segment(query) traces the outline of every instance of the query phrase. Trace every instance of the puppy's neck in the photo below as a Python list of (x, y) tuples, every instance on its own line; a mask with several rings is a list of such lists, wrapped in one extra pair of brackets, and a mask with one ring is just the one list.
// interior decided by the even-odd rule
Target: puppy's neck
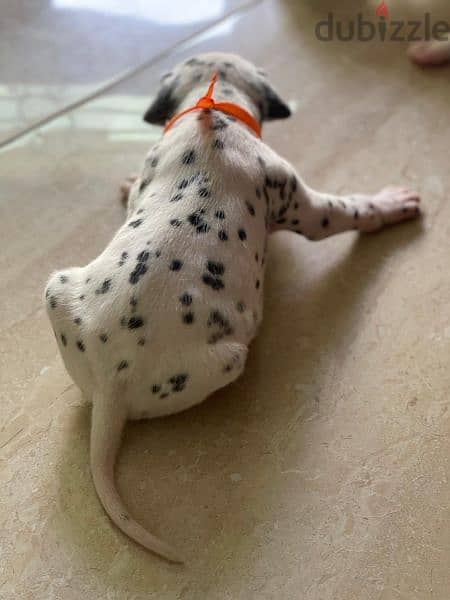
[[(238, 105), (248, 112), (261, 124), (261, 112), (256, 103), (247, 95), (230, 83), (218, 81), (215, 86), (213, 95), (213, 99), (217, 102), (230, 102)], [(207, 87), (203, 81), (193, 88), (186, 96), (180, 106), (179, 111), (180, 112), (195, 105), (201, 97), (205, 95)]]

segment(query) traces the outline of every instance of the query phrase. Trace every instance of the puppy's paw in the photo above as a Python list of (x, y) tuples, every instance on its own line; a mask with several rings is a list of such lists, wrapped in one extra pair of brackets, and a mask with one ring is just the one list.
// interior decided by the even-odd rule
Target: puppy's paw
[(365, 216), (361, 219), (359, 229), (363, 232), (373, 232), (378, 230), (385, 226), (393, 225), (401, 222), (419, 217), (421, 213), (419, 205), (420, 198), (417, 192), (405, 187), (391, 187), (385, 188), (372, 197), (367, 206)]
[(125, 179), (125, 180), (120, 186), (120, 197), (122, 202), (125, 206), (127, 205), (131, 189), (133, 185), (138, 178), (138, 176), (134, 174), (129, 176)]

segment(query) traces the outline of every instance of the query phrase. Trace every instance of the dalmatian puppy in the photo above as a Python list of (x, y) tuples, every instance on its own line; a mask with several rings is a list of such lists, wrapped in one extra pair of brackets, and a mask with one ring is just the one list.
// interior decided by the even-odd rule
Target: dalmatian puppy
[[(91, 468), (96, 491), (109, 517), (124, 533), (146, 548), (170, 560), (180, 561), (173, 549), (147, 531), (132, 518), (118, 494), (114, 482), (114, 465), (126, 419), (145, 419), (177, 413), (203, 401), (216, 390), (234, 381), (243, 371), (249, 347), (262, 318), (264, 273), (268, 233), (284, 228), (315, 241), (349, 230), (371, 232), (419, 216), (418, 195), (406, 187), (388, 187), (374, 195), (360, 194), (337, 196), (316, 191), (307, 186), (289, 163), (271, 149), (241, 121), (215, 110), (201, 109), (185, 115), (151, 148), (129, 194), (126, 220), (102, 253), (86, 266), (67, 268), (52, 275), (46, 289), (46, 304), (62, 358), (71, 377), (92, 403)], [(266, 73), (238, 56), (215, 53), (190, 58), (163, 76), (159, 91), (145, 115), (145, 121), (162, 125), (176, 113), (194, 105), (206, 93), (213, 71), (219, 76), (213, 97), (240, 105), (260, 122), (289, 117), (290, 111), (267, 80)]]

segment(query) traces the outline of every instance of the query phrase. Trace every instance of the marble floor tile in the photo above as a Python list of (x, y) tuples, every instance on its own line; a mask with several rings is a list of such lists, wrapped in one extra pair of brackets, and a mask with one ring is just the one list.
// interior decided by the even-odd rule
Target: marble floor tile
[[(41, 600), (201, 600), (448, 600), (450, 585), (450, 396), (450, 280), (449, 125), (450, 69), (421, 70), (407, 62), (404, 43), (320, 43), (314, 36), (315, 25), (332, 9), (332, 2), (264, 0), (226, 19), (107, 92), (5, 146), (0, 153), (0, 269), (2, 284), (0, 294), (0, 599)], [(263, 139), (293, 163), (311, 186), (334, 192), (373, 191), (390, 182), (415, 186), (423, 196), (424, 220), (367, 237), (349, 233), (315, 244), (289, 233), (277, 233), (271, 238), (265, 294), (265, 318), (242, 378), (198, 407), (176, 417), (128, 425), (117, 466), (118, 488), (135, 518), (173, 545), (188, 559), (185, 567), (170, 566), (133, 544), (114, 528), (99, 505), (91, 480), (88, 461), (90, 409), (63, 368), (42, 301), (43, 288), (51, 270), (87, 263), (102, 250), (125, 216), (117, 195), (120, 180), (140, 165), (145, 152), (162, 131), (141, 121), (160, 74), (180, 59), (197, 52), (222, 49), (241, 53), (263, 67), (295, 111), (290, 120), (266, 125)], [(56, 66), (48, 49), (48, 84), (58, 81), (64, 61), (71, 66), (65, 84), (94, 84), (149, 55), (133, 53), (131, 41), (124, 41), (125, 62), (115, 54), (88, 74), (77, 72), (80, 54), (66, 46), (65, 60)], [(399, 1), (392, 8), (393, 18), (423, 14), (423, 3)], [(51, 32), (37, 28), (28, 48), (59, 47)], [(119, 24), (104, 30), (105, 49), (119, 43), (127, 15), (119, 15)], [(348, 21), (360, 10), (361, 3), (350, 1), (335, 13)], [(99, 15), (85, 11), (79, 27), (96, 29)], [(364, 15), (372, 19), (375, 3), (364, 3)], [(429, 3), (433, 14), (441, 14), (443, 3)], [(40, 18), (36, 7), (23, 24)], [(22, 23), (19, 12), (5, 16)]]

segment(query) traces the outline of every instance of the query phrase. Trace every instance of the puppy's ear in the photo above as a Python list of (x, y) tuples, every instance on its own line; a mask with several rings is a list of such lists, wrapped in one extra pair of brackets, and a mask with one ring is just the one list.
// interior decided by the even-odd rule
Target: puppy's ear
[(173, 84), (164, 83), (161, 87), (153, 101), (143, 116), (143, 120), (150, 124), (163, 125), (175, 114), (178, 104), (175, 94), (175, 85)]
[(264, 120), (271, 120), (288, 118), (291, 114), (291, 110), (287, 105), (270, 85), (266, 83), (262, 83), (262, 88), (264, 99), (265, 110), (264, 111)]

